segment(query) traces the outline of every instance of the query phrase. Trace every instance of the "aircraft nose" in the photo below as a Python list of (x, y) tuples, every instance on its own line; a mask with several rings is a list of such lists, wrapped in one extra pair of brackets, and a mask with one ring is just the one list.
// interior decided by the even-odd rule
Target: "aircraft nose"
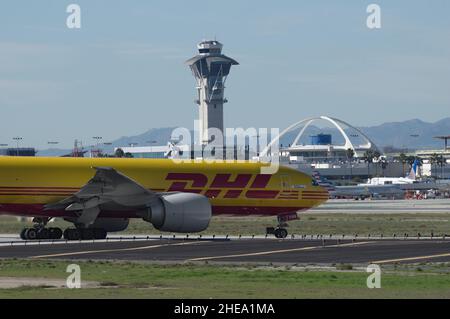
[(328, 198), (329, 198), (330, 194), (329, 190), (323, 187), (321, 187), (324, 191), (327, 197)]
[(327, 193), (328, 195), (329, 192), (327, 187), (323, 186), (319, 186), (320, 190)]
[(319, 190), (321, 195), (324, 195), (320, 197), (322, 198), (321, 203), (326, 202), (329, 198), (330, 194), (328, 189), (326, 187), (320, 186), (319, 185), (318, 190)]

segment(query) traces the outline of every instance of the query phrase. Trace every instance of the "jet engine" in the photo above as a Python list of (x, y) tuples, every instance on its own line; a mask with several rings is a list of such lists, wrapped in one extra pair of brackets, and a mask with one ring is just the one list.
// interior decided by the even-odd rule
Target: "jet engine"
[(161, 231), (186, 233), (203, 231), (208, 227), (212, 213), (211, 205), (207, 197), (199, 194), (187, 193), (179, 193), (162, 195), (157, 202), (152, 204), (144, 214), (143, 219), (152, 223), (154, 227)]

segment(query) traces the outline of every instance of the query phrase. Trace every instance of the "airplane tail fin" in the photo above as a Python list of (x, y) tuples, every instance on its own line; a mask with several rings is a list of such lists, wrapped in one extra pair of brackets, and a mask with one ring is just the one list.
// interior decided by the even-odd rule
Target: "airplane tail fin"
[(417, 169), (419, 165), (419, 161), (416, 159), (413, 164), (410, 172), (408, 176), (407, 177), (407, 178), (415, 180), (417, 176)]

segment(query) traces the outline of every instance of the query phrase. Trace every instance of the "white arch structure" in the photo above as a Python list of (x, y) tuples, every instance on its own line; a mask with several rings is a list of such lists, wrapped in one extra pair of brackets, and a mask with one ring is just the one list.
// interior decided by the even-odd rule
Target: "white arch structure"
[[(332, 146), (336, 149), (340, 149), (344, 150), (351, 149), (355, 152), (355, 156), (357, 157), (357, 151), (378, 150), (376, 146), (370, 139), (370, 138), (361, 131), (348, 123), (338, 119), (325, 116), (319, 116), (305, 119), (295, 123), (290, 126), (284, 130), (269, 143), (260, 154), (260, 157), (266, 157), (274, 144), (279, 142), (282, 137), (289, 132), (304, 125), (297, 136), (295, 138), (289, 149), (293, 150), (298, 149), (304, 148), (304, 145), (299, 145), (298, 142), (302, 137), (309, 126), (313, 123), (317, 121), (322, 120), (326, 121), (332, 124), (341, 134), (345, 141), (344, 145)], [(356, 131), (363, 140), (365, 144), (361, 145), (355, 146), (345, 131), (343, 125)]]

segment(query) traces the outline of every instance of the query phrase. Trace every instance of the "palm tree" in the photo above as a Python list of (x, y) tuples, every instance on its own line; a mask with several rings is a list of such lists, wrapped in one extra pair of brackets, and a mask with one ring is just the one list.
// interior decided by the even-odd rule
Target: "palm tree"
[(378, 172), (379, 160), (381, 156), (381, 153), (378, 151), (374, 151), (373, 155), (373, 159), (376, 160), (377, 164), (376, 165), (376, 174), (374, 175), (378, 176)]
[(115, 157), (121, 158), (125, 156), (125, 154), (122, 148), (117, 148), (115, 152)]
[(435, 166), (435, 168), (437, 163), (438, 165), (439, 161), (439, 155), (437, 153), (433, 153), (430, 158), (431, 170), (432, 176), (430, 177), (433, 177), (433, 166)]
[(388, 161), (384, 158), (381, 159), (381, 164), (383, 175), (384, 177), (385, 175), (385, 171), (388, 165)]
[(443, 177), (443, 168), (446, 164), (446, 159), (442, 156), (444, 155), (439, 155), (438, 158), (438, 162), (437, 162), (441, 169), (441, 173), (440, 176), (442, 180)]
[(405, 165), (407, 161), (407, 157), (406, 154), (402, 153), (399, 155), (399, 159), (402, 164), (402, 176), (406, 175), (405, 174)]
[(414, 163), (416, 159), (416, 157), (411, 155), (410, 155), (406, 157), (406, 160), (410, 167), (411, 168)]
[(346, 150), (346, 153), (347, 159), (350, 165), (350, 171), (351, 179), (353, 179), (352, 169), (352, 165), (353, 159), (355, 155), (355, 153), (353, 149), (350, 148)]
[(374, 152), (372, 150), (368, 150), (364, 153), (363, 158), (364, 162), (368, 163), (367, 164), (368, 172), (368, 179), (370, 175), (370, 164), (373, 163), (374, 156)]

